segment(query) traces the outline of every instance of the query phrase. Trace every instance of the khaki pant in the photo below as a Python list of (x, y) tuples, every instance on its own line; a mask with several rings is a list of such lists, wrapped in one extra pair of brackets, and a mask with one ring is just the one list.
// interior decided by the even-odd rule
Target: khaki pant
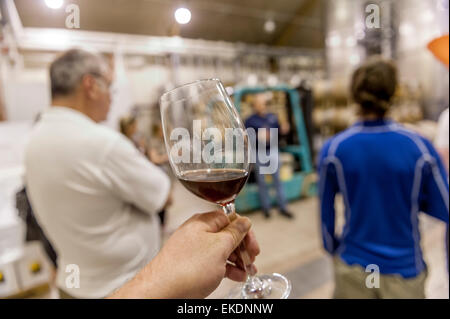
[(425, 283), (427, 276), (426, 270), (416, 277), (406, 279), (398, 275), (384, 275), (380, 274), (379, 279), (379, 288), (368, 288), (366, 285), (366, 279), (375, 273), (371, 272), (365, 272), (364, 268), (358, 265), (354, 265), (350, 266), (343, 262), (340, 258), (336, 257), (334, 260), (335, 286), (334, 298), (339, 299), (425, 299)]
[(60, 299), (78, 299), (74, 297), (62, 290), (63, 289), (58, 288)]

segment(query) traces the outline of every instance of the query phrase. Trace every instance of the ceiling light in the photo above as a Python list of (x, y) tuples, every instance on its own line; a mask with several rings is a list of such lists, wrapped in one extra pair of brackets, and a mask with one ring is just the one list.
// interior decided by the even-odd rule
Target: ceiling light
[(63, 0), (45, 0), (45, 4), (50, 8), (53, 9), (57, 9), (61, 8), (64, 2)]
[(177, 22), (177, 23), (182, 24), (186, 24), (190, 22), (191, 18), (191, 11), (185, 8), (179, 8), (175, 11), (174, 15)]
[(275, 31), (276, 27), (276, 25), (274, 21), (272, 20), (267, 20), (264, 25), (264, 29), (267, 33), (271, 33)]
[(341, 43), (341, 37), (339, 35), (335, 34), (336, 35), (331, 35), (327, 38), (326, 43), (328, 46), (333, 47), (338, 47)]
[(340, 5), (335, 13), (336, 13), (336, 17), (338, 21), (345, 21), (347, 19), (348, 15), (348, 9), (344, 3), (342, 2), (341, 1)]

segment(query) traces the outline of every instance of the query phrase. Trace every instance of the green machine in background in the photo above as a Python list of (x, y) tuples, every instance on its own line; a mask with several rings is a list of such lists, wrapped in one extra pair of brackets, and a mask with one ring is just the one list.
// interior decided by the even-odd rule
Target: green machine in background
[[(280, 91), (285, 92), (289, 100), (294, 124), (295, 125), (299, 143), (298, 145), (289, 145), (280, 149), (280, 152), (285, 152), (290, 153), (300, 161), (301, 170), (294, 172), (293, 176), (290, 180), (282, 181), (287, 200), (290, 201), (297, 199), (303, 196), (312, 196), (316, 194), (316, 176), (313, 169), (310, 150), (307, 133), (300, 104), (300, 98), (299, 93), (295, 89), (284, 86), (277, 86), (274, 87), (240, 88), (235, 91), (234, 96), (234, 102), (238, 112), (241, 112), (241, 103), (244, 96), (248, 94), (254, 94), (271, 91)], [(247, 183), (236, 199), (235, 203), (237, 212), (244, 212), (259, 209), (260, 205), (258, 190), (258, 185), (255, 183)], [(274, 189), (271, 187), (269, 193), (272, 203), (276, 203), (275, 195), (273, 193)]]

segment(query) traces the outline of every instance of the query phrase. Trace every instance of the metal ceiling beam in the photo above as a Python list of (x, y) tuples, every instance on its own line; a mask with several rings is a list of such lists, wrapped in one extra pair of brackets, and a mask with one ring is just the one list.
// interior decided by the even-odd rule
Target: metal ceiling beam
[(307, 49), (302, 49), (283, 47), (272, 47), (264, 45), (251, 45), (230, 43), (230, 42), (188, 39), (177, 37), (160, 37), (92, 31), (59, 29), (33, 28), (24, 28), (23, 33), (17, 40), (18, 46), (22, 50), (53, 51), (62, 51), (74, 47), (90, 47), (103, 52), (116, 52), (116, 50), (127, 54), (160, 55), (171, 53), (191, 55), (210, 55), (227, 58), (232, 58), (244, 54), (270, 55), (277, 56), (297, 55), (312, 56), (319, 56), (323, 50)]

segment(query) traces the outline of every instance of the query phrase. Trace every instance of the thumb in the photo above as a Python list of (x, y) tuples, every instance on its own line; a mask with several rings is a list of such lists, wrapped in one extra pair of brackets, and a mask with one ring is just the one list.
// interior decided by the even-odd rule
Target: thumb
[(246, 217), (241, 217), (239, 216), (220, 232), (226, 239), (222, 242), (226, 243), (225, 251), (226, 255), (227, 259), (232, 253), (239, 245), (249, 231), (251, 227), (251, 221)]

